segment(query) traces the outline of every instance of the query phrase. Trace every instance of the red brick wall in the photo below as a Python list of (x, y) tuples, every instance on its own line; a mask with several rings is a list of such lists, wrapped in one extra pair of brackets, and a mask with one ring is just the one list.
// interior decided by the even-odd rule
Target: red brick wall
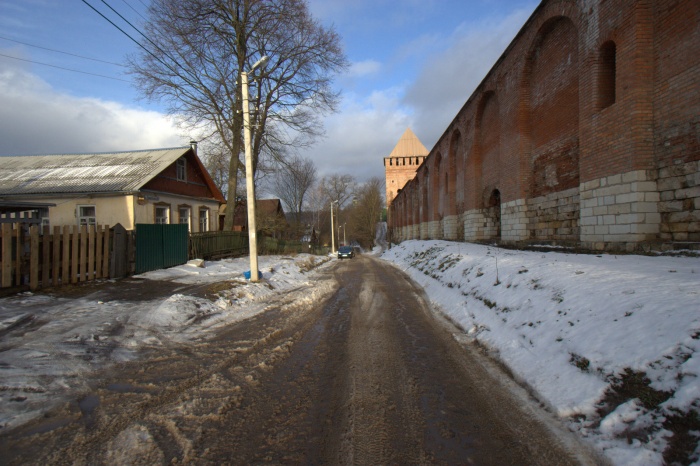
[[(682, 165), (691, 172), (700, 158), (700, 0), (543, 0), (512, 42), (443, 133), (425, 161), (430, 176), (417, 176), (415, 188), (421, 211), (420, 222), (442, 219), (444, 215), (460, 214), (484, 209), (493, 190), (498, 189), (503, 204), (523, 199), (550, 203), (579, 202), (575, 191), (581, 184), (641, 170), (649, 173), (647, 180), (656, 181), (662, 168)], [(546, 215), (528, 212), (530, 238), (542, 238), (554, 231), (564, 231), (563, 236), (578, 235), (578, 205), (548, 210)], [(666, 197), (687, 196), (683, 204), (674, 203), (658, 209), (680, 209), (697, 217), (697, 197), (686, 192), (698, 182), (683, 181), (679, 187), (668, 187)], [(455, 176), (445, 174), (456, 164)], [(644, 203), (655, 197), (645, 193)]]

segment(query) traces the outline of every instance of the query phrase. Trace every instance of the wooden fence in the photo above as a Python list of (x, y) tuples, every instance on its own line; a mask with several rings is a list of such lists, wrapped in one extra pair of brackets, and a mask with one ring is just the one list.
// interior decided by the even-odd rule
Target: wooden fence
[[(123, 277), (135, 273), (137, 251), (134, 231), (127, 231), (120, 224), (110, 230), (109, 226), (66, 226), (42, 227), (34, 222), (22, 222), (15, 223), (0, 223), (0, 289), (19, 290), (27, 288), (31, 290), (85, 282), (98, 279)], [(248, 233), (216, 231), (218, 232), (194, 233), (189, 235), (189, 258), (213, 259), (246, 255), (248, 251)], [(273, 238), (259, 237), (259, 254), (280, 254), (297, 253), (328, 254), (328, 248), (309, 248), (308, 243), (278, 240)]]
[(52, 233), (50, 228), (18, 223), (1, 223), (0, 258), (1, 275), (0, 286), (4, 288), (28, 286), (30, 290), (65, 284), (71, 284), (109, 277), (110, 241), (110, 230), (108, 226), (55, 226)]

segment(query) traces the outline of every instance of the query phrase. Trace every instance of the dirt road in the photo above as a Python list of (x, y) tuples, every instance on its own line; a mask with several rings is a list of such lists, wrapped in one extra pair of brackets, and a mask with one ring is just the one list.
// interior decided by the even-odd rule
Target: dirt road
[(400, 271), (380, 261), (362, 256), (336, 264), (321, 280), (338, 280), (337, 292), (316, 309), (294, 304), (304, 288), (282, 295), (266, 313), (229, 327), (215, 338), (189, 345), (153, 348), (139, 361), (122, 364), (96, 376), (90, 390), (41, 419), (0, 437), (0, 459), (9, 464), (447, 464), (595, 464), (599, 462), (522, 393), (481, 356), (465, 349), (451, 336), (445, 324), (431, 314), (419, 290)]

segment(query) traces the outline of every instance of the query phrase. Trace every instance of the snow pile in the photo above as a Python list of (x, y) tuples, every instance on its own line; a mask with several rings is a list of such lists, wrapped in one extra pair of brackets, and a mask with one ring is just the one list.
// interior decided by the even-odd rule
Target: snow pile
[[(662, 453), (673, 437), (669, 422), (672, 418), (700, 412), (700, 261), (697, 257), (663, 257), (595, 255), (517, 251), (473, 244), (438, 241), (407, 241), (386, 252), (382, 257), (403, 269), (425, 289), (430, 300), (471, 337), (491, 349), (512, 371), (516, 378), (529, 385), (552, 410), (570, 423), (571, 429), (592, 440), (616, 464), (663, 464)], [(691, 429), (688, 435), (700, 438), (700, 433)], [(697, 462), (700, 451), (696, 449), (693, 460)]]

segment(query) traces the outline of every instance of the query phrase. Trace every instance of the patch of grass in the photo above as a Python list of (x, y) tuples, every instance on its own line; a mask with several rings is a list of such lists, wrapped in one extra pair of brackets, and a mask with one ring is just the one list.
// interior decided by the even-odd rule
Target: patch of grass
[(650, 410), (657, 409), (659, 405), (669, 399), (673, 392), (656, 390), (650, 386), (651, 381), (646, 375), (646, 373), (626, 368), (621, 375), (611, 377), (611, 384), (600, 403), (597, 411), (602, 419), (609, 414), (622, 404), (632, 399), (639, 399), (642, 404), (645, 408)]
[(570, 363), (575, 366), (579, 369), (584, 372), (589, 372), (590, 366), (590, 360), (582, 356), (578, 355), (574, 353), (570, 353)]
[(484, 298), (483, 297), (483, 301), (485, 305), (491, 309), (493, 309), (496, 305), (496, 303), (489, 300), (490, 299)]
[(678, 413), (672, 416), (667, 416), (664, 424), (664, 428), (674, 433), (668, 440), (668, 444), (663, 453), (664, 463), (670, 465), (683, 464), (691, 464), (698, 460), (695, 454), (699, 439), (700, 425), (700, 417), (696, 411), (692, 410), (686, 413)]

